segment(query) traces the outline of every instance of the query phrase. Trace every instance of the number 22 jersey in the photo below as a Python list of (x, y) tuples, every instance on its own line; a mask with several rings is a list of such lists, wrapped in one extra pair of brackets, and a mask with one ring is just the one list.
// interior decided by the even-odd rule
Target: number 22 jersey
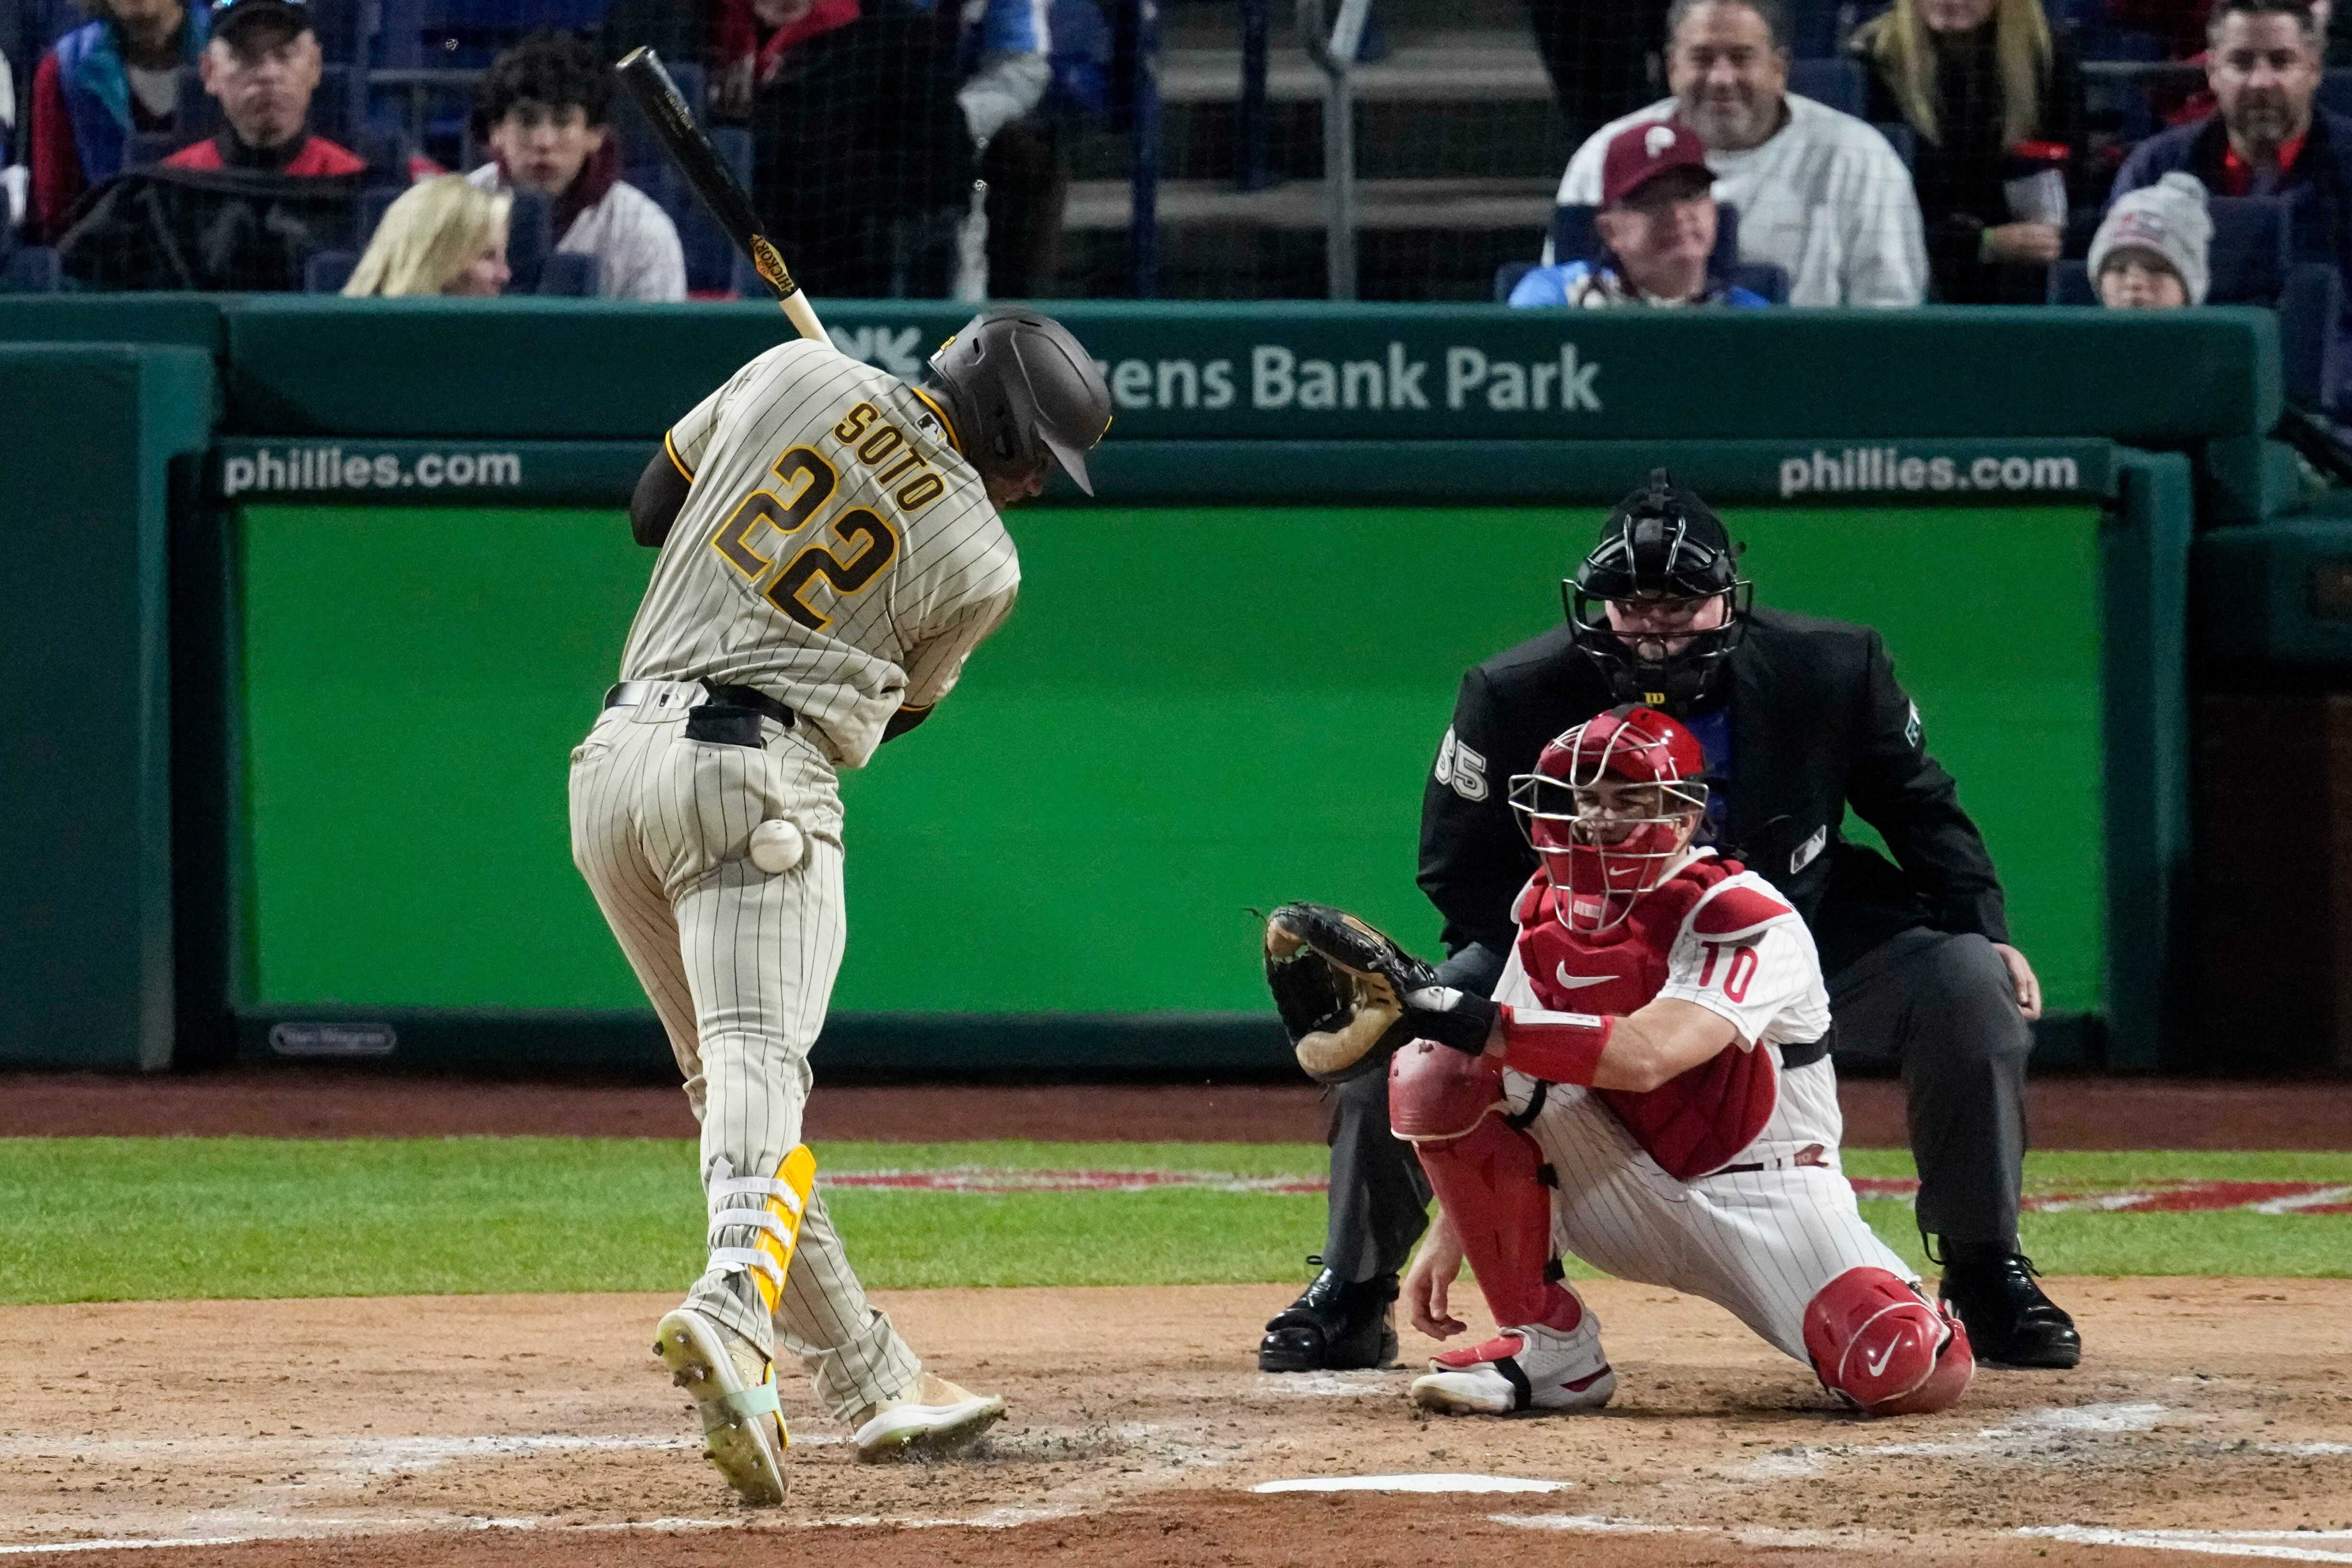
[(677, 422), (665, 436), (667, 453), (691, 488), (661, 552), (623, 652), (624, 680), (708, 680), (755, 686), (792, 706), (838, 767), (861, 767), (870, 758), (894, 713), (925, 711), (953, 688), (968, 653), (1009, 613), (1020, 583), (1017, 553), (974, 468), (953, 447), (944, 412), (922, 392), (823, 343), (794, 340), (758, 356)]

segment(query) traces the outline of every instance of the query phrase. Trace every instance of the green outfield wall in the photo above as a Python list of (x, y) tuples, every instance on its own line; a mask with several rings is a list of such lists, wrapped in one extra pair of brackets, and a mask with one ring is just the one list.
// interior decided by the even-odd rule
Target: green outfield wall
[[(1010, 520), (1024, 560), (1023, 601), (935, 720), (845, 781), (852, 939), (818, 1061), (824, 1071), (1278, 1071), (1286, 1058), (1256, 977), (1255, 908), (1299, 895), (1349, 904), (1425, 946), (1436, 921), (1412, 884), (1420, 789), (1464, 666), (1558, 622), (1558, 586), (1613, 498), (1664, 463), (1724, 506), (1767, 602), (1878, 625), (2004, 872), (2015, 925), (2060, 1015), (2042, 1038), (2053, 1056), (2151, 1067), (2174, 1059), (2179, 889), (2188, 860), (2184, 615), (2194, 458), (2227, 449), (2207, 483), (2232, 498), (2279, 407), (2275, 328), (2265, 313), (2219, 309), (2127, 319), (2084, 311), (1772, 312), (1768, 319), (1588, 318), (1463, 308), (1087, 307), (1066, 316), (1105, 361), (1119, 410), (1090, 505), (1062, 490)], [(41, 362), (112, 327), (190, 376), (180, 422), (210, 436), (200, 479), (163, 455), (119, 472), (168, 528), (168, 592), (102, 609), (17, 595), (29, 643), (124, 652), (168, 705), (167, 836), (146, 862), (171, 888), (169, 988), (148, 991), (128, 1036), (23, 1049), (25, 1009), (0, 1022), (1, 1058), (149, 1066), (235, 1048), (252, 1057), (384, 1056), (396, 1065), (503, 1067), (657, 1063), (661, 1038), (568, 861), (565, 757), (592, 719), (650, 565), (618, 511), (659, 430), (781, 330), (769, 309), (278, 300), (146, 301), (118, 316), (93, 300), (0, 301), (0, 341)], [(828, 304), (843, 348), (905, 374), (961, 318), (947, 307)], [(100, 793), (21, 843), (0, 915), (22, 931), (36, 887), (102, 828)], [(0, 955), (0, 998), (30, 975), (70, 998), (91, 951), (68, 931)], [(0, 525), (37, 528), (69, 483), (0, 489)], [(126, 452), (123, 415), (89, 415), (86, 445)], [(85, 747), (82, 763), (113, 779), (128, 762)]]
[[(1358, 909), (1426, 950), (1438, 921), (1412, 884), (1420, 792), (1464, 667), (1558, 621), (1558, 579), (1593, 531), (1591, 509), (1045, 507), (1012, 519), (1024, 563), (1022, 603), (929, 726), (845, 779), (852, 937), (836, 995), (844, 1009), (976, 1013), (1250, 1011), (1262, 1006), (1252, 910), (1303, 895)], [(640, 994), (569, 859), (565, 764), (608, 681), (651, 559), (609, 511), (254, 507), (242, 509), (251, 999), (264, 1008), (629, 1009)], [(1729, 517), (1769, 602), (1879, 625), (2007, 875), (2019, 941), (2039, 957), (2053, 1008), (2101, 1011), (2104, 956), (2097, 509), (2080, 506), (1963, 511), (1741, 509)], [(320, 593), (332, 581), (365, 583), (364, 594)]]

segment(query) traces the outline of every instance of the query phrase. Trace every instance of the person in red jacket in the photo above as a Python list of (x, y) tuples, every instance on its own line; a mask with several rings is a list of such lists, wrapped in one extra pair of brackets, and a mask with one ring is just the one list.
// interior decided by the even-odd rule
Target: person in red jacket
[(39, 62), (31, 87), (27, 119), (28, 215), (32, 236), (44, 244), (56, 240), (66, 214), (87, 189), (121, 171), (131, 135), (169, 131), (177, 110), (181, 67), (200, 58), (209, 37), (206, 8), (185, 0), (97, 0), (93, 20), (59, 39)]
[(226, 126), (217, 136), (177, 151), (164, 161), (167, 167), (189, 169), (247, 168), (297, 176), (352, 175), (363, 172), (365, 162), (352, 152), (308, 130), (309, 105), (323, 74), (323, 60), (306, 0), (218, 0), (212, 10), (212, 37), (199, 62), (205, 91), (220, 101)]

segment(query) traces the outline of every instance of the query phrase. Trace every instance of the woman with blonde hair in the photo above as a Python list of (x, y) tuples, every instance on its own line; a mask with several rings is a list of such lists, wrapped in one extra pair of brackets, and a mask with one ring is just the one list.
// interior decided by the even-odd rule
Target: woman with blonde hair
[(418, 182), (391, 204), (342, 292), (346, 297), (495, 296), (503, 291), (510, 277), (506, 256), (511, 195), (475, 188), (462, 175), (449, 174)]
[(1896, 0), (1893, 7), (1856, 30), (1851, 47), (1870, 73), (1870, 100), (1865, 119), (1907, 123), (1917, 141), (1913, 177), (1926, 225), (1932, 276), (1939, 300), (1959, 303), (2041, 303), (2045, 298), (2047, 264), (2058, 258), (2071, 197), (2084, 159), (2084, 80), (2070, 41), (2052, 28), (2041, 0)]

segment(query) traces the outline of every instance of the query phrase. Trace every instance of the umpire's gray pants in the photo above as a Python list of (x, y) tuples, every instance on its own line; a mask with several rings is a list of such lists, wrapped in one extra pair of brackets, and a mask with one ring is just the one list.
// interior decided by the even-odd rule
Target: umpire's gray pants
[(1898, 935), (1829, 978), (1838, 1061), (1896, 1061), (1906, 1088), (1908, 1132), (1920, 1179), (1916, 1216), (1920, 1230), (1949, 1243), (2015, 1249), (2022, 1160), (2026, 1142), (2022, 1086), (2033, 1039), (2004, 964), (1985, 937), (1913, 928)]
[[(2022, 1092), (2032, 1033), (2018, 1009), (2006, 968), (1986, 938), (1914, 928), (1896, 936), (1829, 979), (1840, 1061), (1896, 1061), (1906, 1084), (1909, 1134), (1921, 1183), (1916, 1212), (1920, 1228), (1949, 1243), (2015, 1249), (2025, 1129)], [(1330, 1191), (1324, 1266), (1352, 1283), (1402, 1270), (1425, 1225), (1430, 1191), (1410, 1145), (1390, 1134), (1385, 1074), (1371, 1074), (1330, 1091)]]

